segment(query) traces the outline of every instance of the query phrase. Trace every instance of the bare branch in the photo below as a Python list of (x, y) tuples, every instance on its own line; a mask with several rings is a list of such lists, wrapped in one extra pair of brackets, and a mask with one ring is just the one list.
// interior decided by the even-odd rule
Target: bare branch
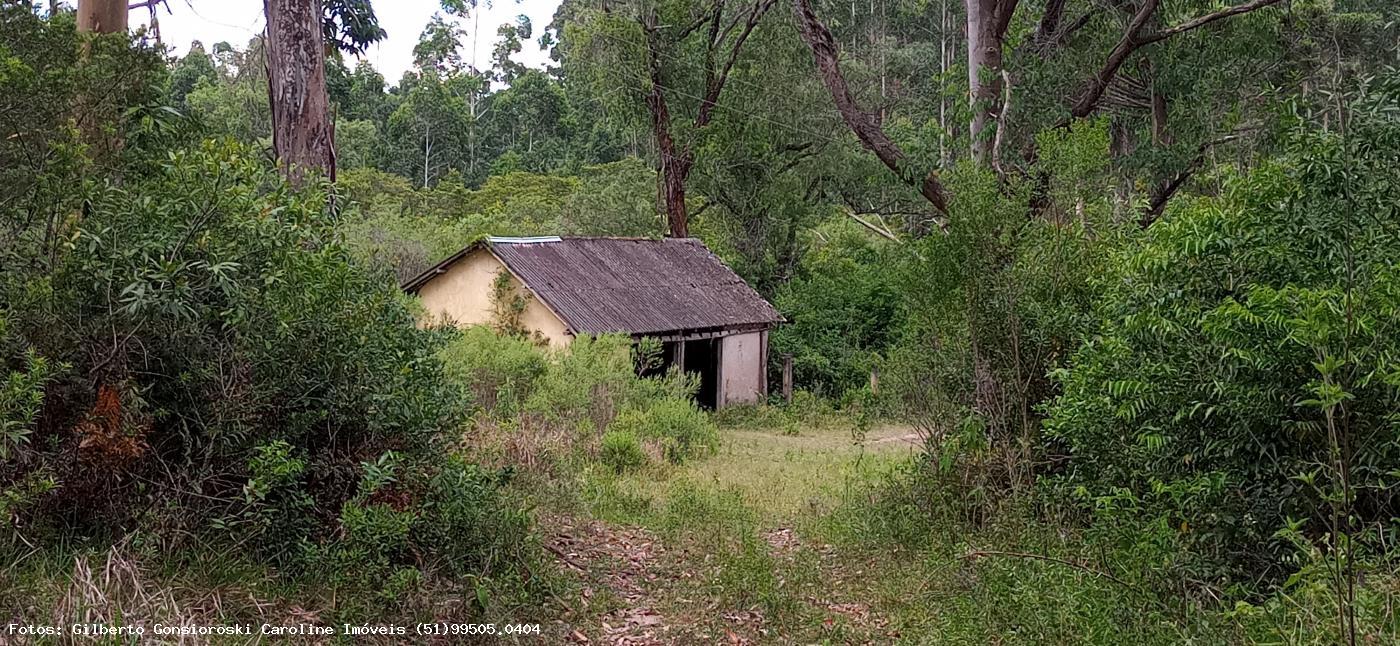
[(1204, 164), (1207, 156), (1214, 147), (1238, 140), (1253, 128), (1244, 128), (1215, 139), (1204, 142), (1198, 146), (1196, 155), (1181, 169), (1170, 178), (1161, 184), (1152, 192), (1147, 205), (1139, 218), (1139, 225), (1145, 228), (1161, 217), (1169, 201), (1179, 190)]
[[(1254, 0), (1187, 21), (1178, 25), (1150, 34), (1142, 34), (1143, 29), (1160, 6), (1160, 0), (1144, 0), (1143, 4), (1133, 16), (1119, 41), (1110, 52), (1103, 65), (1071, 108), (1071, 119), (1085, 118), (1097, 109), (1106, 89), (1121, 67), (1131, 55), (1143, 47), (1230, 17), (1247, 13), (1276, 4), (1283, 0)], [(1061, 125), (1067, 125), (1068, 120)]]
[(878, 226), (873, 223), (863, 219), (860, 215), (853, 211), (848, 211), (847, 215), (860, 224), (864, 226), (871, 231), (891, 241), (898, 242), (899, 240), (894, 234), (884, 227)]
[(997, 118), (997, 124), (991, 151), (991, 165), (998, 175), (1004, 177), (1005, 173), (1002, 167), (1001, 151), (1005, 134), (1008, 129), (1008, 122), (1012, 105), (1012, 84), (1010, 74), (1003, 68), (1002, 73), (1003, 95), (1002, 108)]
[(874, 153), (881, 162), (902, 180), (918, 188), (922, 196), (941, 214), (947, 215), (946, 191), (939, 179), (936, 169), (922, 175), (911, 167), (906, 155), (888, 136), (879, 125), (875, 116), (861, 109), (857, 103), (840, 69), (837, 46), (831, 33), (815, 15), (809, 0), (793, 0), (793, 5), (802, 37), (812, 51), (820, 75), (844, 121), (867, 149)]
[(1059, 31), (1059, 24), (1063, 17), (1064, 11), (1068, 0), (1048, 0), (1036, 30), (1032, 37), (1032, 41), (1037, 44), (1046, 42)]

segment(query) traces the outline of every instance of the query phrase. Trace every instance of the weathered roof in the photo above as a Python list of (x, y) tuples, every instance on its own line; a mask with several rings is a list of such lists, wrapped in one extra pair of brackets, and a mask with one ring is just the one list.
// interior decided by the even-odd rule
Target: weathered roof
[(697, 239), (552, 238), (514, 239), (494, 238), (462, 250), (403, 286), (412, 293), (483, 243), (575, 333), (607, 333), (652, 334), (688, 330), (764, 327), (783, 320), (779, 313)]

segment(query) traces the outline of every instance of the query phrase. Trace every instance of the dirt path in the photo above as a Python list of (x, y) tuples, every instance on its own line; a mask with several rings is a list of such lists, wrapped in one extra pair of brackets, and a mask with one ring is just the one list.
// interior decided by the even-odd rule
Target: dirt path
[(837, 430), (791, 435), (767, 431), (725, 431), (725, 446), (714, 456), (669, 473), (664, 480), (630, 483), (637, 488), (655, 490), (679, 478), (701, 483), (715, 491), (738, 492), (761, 524), (759, 564), (744, 567), (768, 569), (758, 573), (760, 581), (772, 580), (785, 615), (780, 622), (769, 616), (761, 603), (735, 605), (707, 593), (723, 575), (725, 553), (714, 553), (683, 539), (669, 546), (656, 533), (643, 527), (564, 515), (540, 521), (548, 533), (547, 546), (563, 566), (579, 577), (581, 607), (567, 632), (571, 642), (619, 645), (793, 643), (792, 624), (800, 624), (802, 636), (845, 643), (877, 643), (894, 637), (887, 620), (861, 595), (871, 595), (866, 566), (830, 546), (803, 536), (794, 521), (828, 512), (836, 503), (830, 485), (836, 474), (869, 461), (899, 458), (919, 442), (918, 435), (906, 427), (883, 427), (869, 432), (862, 443), (855, 443), (848, 432)]
[(585, 615), (602, 610), (598, 624), (593, 630), (574, 628), (569, 639), (577, 644), (594, 642), (630, 646), (673, 643), (668, 637), (671, 627), (657, 610), (651, 595), (658, 579), (665, 576), (657, 561), (662, 548), (654, 535), (644, 529), (613, 526), (599, 521), (559, 517), (553, 524), (553, 534), (548, 543), (549, 548), (565, 566), (577, 573), (584, 580), (581, 595)]

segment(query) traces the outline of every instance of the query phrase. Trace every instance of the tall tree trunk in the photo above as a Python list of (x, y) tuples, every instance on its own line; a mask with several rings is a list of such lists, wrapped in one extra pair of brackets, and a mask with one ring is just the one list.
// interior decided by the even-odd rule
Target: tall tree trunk
[(126, 32), (128, 27), (128, 7), (127, 0), (77, 0), (77, 28), (79, 32), (104, 34)]
[[(669, 238), (689, 238), (685, 183), (694, 160), (691, 153), (678, 147), (671, 132), (671, 119), (663, 81), (660, 38), (657, 14), (653, 11), (641, 20), (647, 37), (650, 88), (644, 100), (651, 118), (658, 157), (658, 200), (665, 213)], [(701, 111), (702, 117), (707, 113), (708, 105), (702, 100)]]
[[(77, 97), (74, 109), (78, 129), (92, 159), (99, 162), (114, 160), (124, 146), (124, 138), (119, 132), (105, 127), (118, 121), (122, 113), (122, 107), (113, 103), (109, 97), (98, 94), (83, 93)], [(110, 34), (125, 34), (128, 28), (128, 11), (127, 0), (77, 0), (77, 28), (80, 33), (97, 35)], [(85, 41), (82, 46), (84, 65), (88, 59), (91, 43)]]
[(647, 97), (646, 102), (651, 115), (659, 160), (660, 201), (666, 216), (669, 237), (680, 238), (689, 237), (685, 184), (694, 161), (690, 152), (679, 149), (670, 131), (670, 117), (668, 105), (658, 78)]
[(1149, 94), (1150, 114), (1153, 143), (1158, 146), (1170, 146), (1173, 142), (1173, 138), (1169, 128), (1168, 119), (1168, 100), (1166, 95), (1160, 90), (1156, 75), (1149, 62), (1145, 62), (1143, 66), (1145, 79)]
[(971, 155), (978, 164), (988, 164), (992, 141), (986, 131), (988, 124), (997, 120), (1000, 112), (1004, 80), (1004, 38), (1019, 0), (964, 0), (966, 9), (969, 94), (972, 104), (972, 116), (970, 120)]
[(968, 84), (972, 115), (970, 120), (971, 156), (979, 164), (986, 163), (990, 146), (989, 138), (985, 132), (989, 122), (993, 121), (998, 110), (997, 104), (1001, 92), (1003, 57), (1001, 40), (995, 32), (997, 0), (965, 0), (967, 28)]
[(322, 35), (320, 0), (264, 0), (267, 29), (266, 55), (271, 109), (274, 153), (285, 176), (294, 184), (300, 184), (308, 173), (324, 173), (333, 181), (335, 176), (335, 161), (333, 135), (325, 77), (325, 48)]

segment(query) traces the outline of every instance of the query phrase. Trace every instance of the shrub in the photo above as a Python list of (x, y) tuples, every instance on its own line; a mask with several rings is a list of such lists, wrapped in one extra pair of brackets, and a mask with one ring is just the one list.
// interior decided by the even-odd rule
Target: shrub
[(520, 338), (499, 334), (486, 326), (473, 326), (462, 331), (460, 335), (445, 346), (439, 354), (446, 374), (464, 386), (473, 396), (474, 401), (488, 411), (501, 417), (511, 416), (532, 393), (536, 382), (549, 366), (544, 352), (532, 342)]
[[(1393, 170), (1400, 161), (1400, 129), (1392, 118), (1376, 118), (1360, 107), (1349, 138), (1327, 133), (1303, 133), (1293, 138), (1288, 155), (1231, 181), (1221, 198), (1192, 201), (1146, 231), (1139, 247), (1123, 252), (1101, 282), (1101, 332), (1078, 350), (1069, 368), (1056, 374), (1065, 391), (1049, 408), (1048, 433), (1072, 455), (1069, 470), (1055, 482), (1063, 494), (1120, 520), (1164, 521), (1198, 557), (1198, 578), (1280, 577), (1288, 571), (1280, 562), (1293, 548), (1276, 537), (1295, 518), (1315, 537), (1327, 533), (1336, 502), (1344, 499), (1360, 525), (1390, 525), (1400, 512), (1394, 488), (1400, 453), (1394, 410), (1400, 398), (1400, 276), (1395, 271), (1400, 255), (1392, 230), (1377, 223), (1395, 221), (1400, 195)], [(1340, 489), (1344, 470), (1349, 471), (1347, 494)]]
[(516, 571), (516, 564), (532, 557), (529, 514), (504, 497), (501, 489), (507, 484), (509, 471), (491, 472), (454, 456), (440, 467), (428, 483), (412, 533), (416, 545), (435, 561), (436, 568), (459, 575), (485, 573), (508, 574)]
[(44, 357), (39, 355), (31, 348), (18, 349), (18, 340), (11, 335), (4, 310), (0, 309), (0, 386), (0, 460), (8, 460), (13, 452), (28, 444), (43, 401), (45, 386), (54, 376), (54, 369)]
[[(294, 191), (256, 155), (232, 143), (210, 142), (196, 150), (175, 150), (152, 172), (128, 172), (120, 183), (93, 185), (84, 217), (70, 222), (47, 270), (0, 275), (8, 331), (3, 342), (4, 401), (7, 459), (0, 462), (0, 508), (27, 530), (114, 539), (133, 529), (170, 552), (186, 541), (237, 547), (250, 556), (302, 572), (338, 572), (361, 581), (393, 581), (402, 592), (432, 572), (510, 574), (513, 562), (528, 550), (526, 518), (500, 497), (501, 479), (448, 457), (445, 445), (465, 421), (467, 399), (439, 362), (441, 333), (420, 330), (390, 276), (363, 269), (341, 242), (321, 191)], [(527, 382), (540, 361), (522, 352), (481, 356), (512, 367), (504, 377)], [(22, 267), (42, 266), (31, 251), (21, 249)], [(70, 369), (40, 373), (38, 357)]]
[(689, 399), (674, 397), (666, 397), (653, 402), (643, 408), (627, 409), (616, 417), (609, 428), (614, 433), (623, 433), (634, 437), (655, 440), (661, 443), (664, 456), (673, 463), (679, 464), (692, 457), (713, 451), (718, 441), (718, 435), (712, 420)]
[(804, 256), (796, 277), (778, 291), (773, 302), (789, 322), (771, 332), (770, 382), (781, 383), (782, 355), (792, 353), (794, 382), (800, 387), (831, 398), (867, 383), (873, 365), (892, 343), (904, 319), (903, 302), (889, 266), (895, 255), (866, 233), (843, 222), (841, 226), (828, 227), (831, 239)]
[(374, 462), (361, 464), (362, 474), (357, 495), (343, 505), (337, 521), (337, 531), (332, 538), (307, 545), (302, 558), (306, 570), (323, 580), (355, 590), (389, 591), (391, 598), (411, 589), (427, 573), (445, 573), (454, 577), (491, 575), (510, 578), (520, 571), (518, 565), (532, 558), (529, 515), (504, 499), (501, 490), (506, 481), (503, 473), (486, 471), (455, 456), (440, 461), (415, 463), (391, 452)]
[(626, 430), (611, 430), (603, 434), (600, 451), (600, 459), (603, 464), (611, 468), (618, 474), (637, 469), (646, 463), (647, 457), (636, 434)]
[(525, 411), (569, 426), (586, 423), (596, 432), (601, 432), (622, 408), (641, 402), (659, 392), (662, 387), (659, 381), (639, 378), (634, 367), (630, 339), (619, 336), (590, 337), (582, 335), (573, 341), (566, 352), (557, 354), (546, 372), (537, 382), (524, 407)]

